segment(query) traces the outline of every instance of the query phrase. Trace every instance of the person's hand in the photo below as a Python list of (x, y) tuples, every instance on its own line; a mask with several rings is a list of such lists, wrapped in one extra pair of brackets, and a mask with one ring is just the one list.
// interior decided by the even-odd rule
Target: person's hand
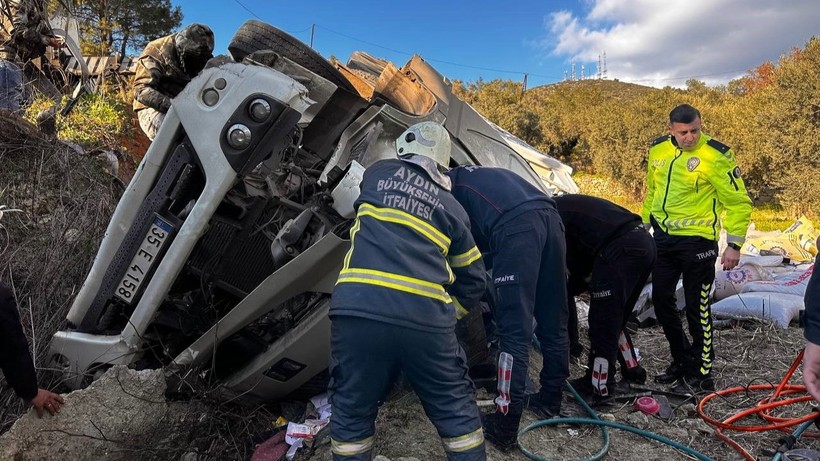
[(37, 412), (38, 418), (42, 418), (44, 411), (47, 411), (52, 415), (58, 414), (61, 407), (65, 400), (59, 395), (41, 388), (38, 390), (37, 395), (33, 398), (31, 402)]
[(803, 380), (808, 392), (815, 400), (820, 401), (820, 345), (815, 344), (807, 341), (804, 352), (803, 363)]
[(733, 248), (727, 246), (721, 257), (721, 263), (724, 270), (730, 270), (737, 266), (740, 259), (740, 251)]

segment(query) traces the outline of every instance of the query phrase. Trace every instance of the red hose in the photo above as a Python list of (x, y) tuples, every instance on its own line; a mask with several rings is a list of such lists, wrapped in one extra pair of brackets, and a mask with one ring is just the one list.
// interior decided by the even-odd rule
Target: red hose
[[(796, 394), (805, 394), (806, 390), (804, 385), (789, 384), (790, 379), (801, 363), (803, 358), (802, 349), (779, 385), (763, 384), (734, 387), (720, 390), (704, 397), (699, 403), (697, 409), (699, 415), (706, 422), (716, 427), (716, 435), (737, 451), (748, 461), (755, 461), (755, 458), (722, 431), (729, 430), (744, 432), (760, 432), (774, 430), (786, 431), (786, 429), (817, 418), (816, 412), (795, 418), (787, 418), (772, 416), (771, 411), (776, 408), (814, 400), (811, 396), (787, 397)], [(705, 408), (708, 402), (715, 398), (742, 392), (767, 390), (774, 389), (773, 393), (760, 401), (753, 407), (739, 412), (721, 421), (716, 420), (706, 413)], [(768, 423), (760, 425), (735, 425), (739, 421), (755, 415)], [(820, 437), (820, 433), (814, 432), (803, 432), (802, 437)]]

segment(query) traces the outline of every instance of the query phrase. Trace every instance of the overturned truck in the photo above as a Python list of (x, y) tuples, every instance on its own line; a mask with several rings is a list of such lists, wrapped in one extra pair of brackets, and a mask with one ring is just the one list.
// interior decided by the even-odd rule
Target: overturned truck
[(377, 160), (396, 156), (394, 141), (409, 125), (428, 120), (442, 123), (453, 137), (452, 165), (477, 164), (509, 168), (549, 193), (577, 192), (568, 168), (487, 121), (470, 106), (453, 95), (450, 83), (418, 55), (401, 68), (363, 53), (354, 53), (347, 65), (329, 63), (298, 40), (265, 23), (250, 20), (239, 29), (229, 47), (231, 57), (216, 58), (177, 98), (115, 211), (90, 272), (67, 317), (68, 327), (54, 335), (49, 354), (51, 366), (61, 369), (69, 386), (81, 387), (107, 368), (118, 363), (141, 368), (164, 366), (171, 370), (201, 370), (217, 380), (227, 397), (261, 401), (312, 395), (326, 387), (330, 329), (328, 315), (330, 295), (349, 244), (349, 228), (362, 171)]

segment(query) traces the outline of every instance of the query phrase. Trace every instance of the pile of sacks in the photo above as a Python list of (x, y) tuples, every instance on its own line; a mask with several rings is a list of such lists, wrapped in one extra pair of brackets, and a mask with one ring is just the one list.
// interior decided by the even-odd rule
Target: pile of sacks
[(804, 297), (807, 285), (813, 271), (814, 265), (796, 265), (783, 263), (783, 258), (778, 256), (766, 256), (762, 257), (741, 258), (741, 265), (730, 271), (719, 271), (716, 276), (712, 313), (717, 318), (744, 319), (756, 319), (770, 322), (782, 328), (788, 328), (791, 322), (798, 319), (804, 307)]
[[(798, 320), (804, 305), (803, 299), (809, 279), (813, 271), (813, 263), (818, 251), (816, 244), (818, 233), (810, 219), (802, 217), (784, 231), (762, 233), (750, 228), (747, 239), (741, 249), (742, 256), (738, 267), (728, 271), (722, 270), (719, 257), (716, 263), (716, 275), (712, 290), (712, 313), (716, 319), (752, 319), (770, 322), (782, 328), (787, 328), (793, 321)], [(639, 326), (650, 326), (657, 322), (651, 300), (652, 290), (651, 280), (643, 289), (633, 309)], [(681, 311), (684, 307), (683, 285), (680, 279), (676, 287), (677, 308)], [(725, 230), (719, 243), (721, 255), (726, 246)]]
[(770, 322), (782, 328), (788, 328), (791, 322), (797, 320), (804, 307), (804, 297), (807, 285), (813, 271), (813, 262), (818, 250), (816, 246), (817, 233), (811, 221), (803, 216), (784, 232), (772, 232), (749, 237), (741, 249), (742, 257), (739, 265), (731, 271), (717, 270), (714, 286), (712, 312), (716, 318), (746, 319), (757, 319)]

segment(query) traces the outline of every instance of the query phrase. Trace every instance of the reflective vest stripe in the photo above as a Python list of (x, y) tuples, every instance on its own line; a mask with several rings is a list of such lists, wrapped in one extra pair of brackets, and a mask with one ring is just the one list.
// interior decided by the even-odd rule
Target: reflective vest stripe
[(342, 442), (331, 439), (331, 449), (334, 454), (342, 456), (354, 456), (360, 454), (366, 453), (372, 450), (374, 443), (374, 437), (372, 436), (360, 441), (350, 442)]
[(456, 319), (459, 320), (468, 314), (470, 312), (456, 299), (458, 298), (452, 298), (452, 300), (455, 306), (456, 312)]
[(454, 268), (464, 267), (468, 266), (475, 261), (481, 258), (481, 254), (477, 247), (474, 247), (462, 254), (449, 256), (448, 259), (449, 265)]
[(349, 267), (350, 259), (353, 253), (353, 248), (355, 244), (355, 234), (359, 231), (360, 227), (360, 223), (358, 219), (356, 219), (353, 225), (350, 230), (350, 238), (351, 246), (344, 258), (343, 267), (345, 268)]
[(434, 283), (410, 277), (371, 269), (349, 268), (345, 268), (340, 273), (337, 283), (361, 283), (375, 285), (415, 294), (435, 299), (450, 304), (452, 300), (441, 285)]
[(480, 428), (470, 433), (462, 436), (450, 438), (444, 438), (442, 439), (445, 451), (450, 452), (462, 452), (470, 450), (484, 444), (483, 428)]
[(360, 205), (357, 216), (359, 219), (363, 216), (369, 216), (381, 221), (390, 222), (402, 225), (409, 227), (430, 240), (438, 246), (446, 256), (449, 249), (451, 240), (445, 235), (429, 223), (425, 221), (415, 217), (408, 213), (398, 210), (390, 208), (379, 208), (367, 203)]

